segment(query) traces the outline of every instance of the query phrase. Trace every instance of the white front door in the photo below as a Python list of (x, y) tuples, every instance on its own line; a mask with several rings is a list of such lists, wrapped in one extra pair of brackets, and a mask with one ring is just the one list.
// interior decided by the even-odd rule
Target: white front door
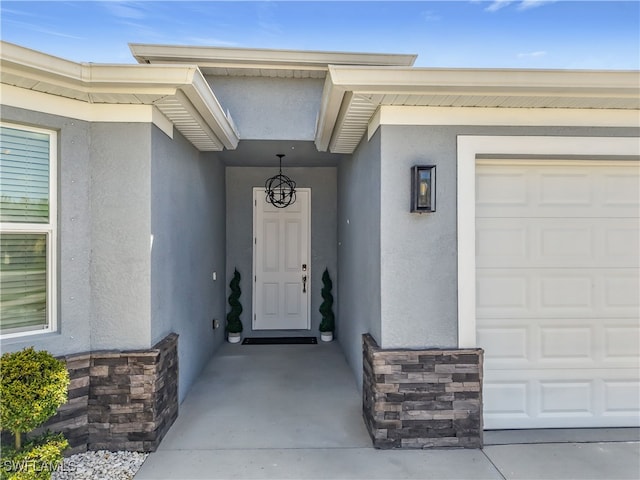
[(253, 188), (254, 209), (253, 288), (253, 330), (291, 330), (310, 329), (310, 188), (296, 188), (296, 202), (285, 208), (277, 208), (265, 201), (265, 188)]

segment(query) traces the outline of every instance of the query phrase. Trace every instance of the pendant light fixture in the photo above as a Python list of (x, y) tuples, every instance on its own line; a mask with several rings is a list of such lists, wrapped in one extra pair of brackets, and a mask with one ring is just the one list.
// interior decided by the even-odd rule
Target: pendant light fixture
[(279, 158), (279, 173), (276, 175), (267, 179), (265, 183), (265, 192), (266, 196), (265, 200), (278, 208), (284, 208), (294, 203), (296, 199), (296, 183), (287, 176), (282, 173), (282, 158), (286, 155), (282, 154), (275, 155)]

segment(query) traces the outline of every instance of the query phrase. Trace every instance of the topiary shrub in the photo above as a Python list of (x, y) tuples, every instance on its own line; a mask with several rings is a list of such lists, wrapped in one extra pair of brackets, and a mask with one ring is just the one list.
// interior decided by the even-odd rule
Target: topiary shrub
[(240, 315), (243, 310), (242, 306), (239, 300), (241, 294), (241, 290), (239, 285), (241, 277), (237, 269), (234, 269), (234, 275), (230, 283), (231, 294), (229, 295), (228, 300), (231, 309), (226, 318), (227, 322), (226, 329), (228, 333), (241, 333), (243, 330), (243, 325), (240, 319)]
[(319, 309), (319, 310), (322, 315), (322, 320), (319, 327), (320, 332), (333, 332), (335, 329), (335, 317), (333, 311), (333, 297), (331, 293), (332, 287), (332, 282), (327, 268), (325, 270), (322, 276), (323, 287), (321, 291), (323, 301)]
[(64, 362), (58, 360), (46, 351), (35, 351), (32, 346), (17, 352), (3, 354), (0, 360), (0, 430), (7, 430), (14, 434), (15, 442), (15, 450), (20, 452), (22, 445), (22, 433), (31, 431), (46, 421), (55, 414), (59, 406), (66, 402), (69, 379), (69, 375)]

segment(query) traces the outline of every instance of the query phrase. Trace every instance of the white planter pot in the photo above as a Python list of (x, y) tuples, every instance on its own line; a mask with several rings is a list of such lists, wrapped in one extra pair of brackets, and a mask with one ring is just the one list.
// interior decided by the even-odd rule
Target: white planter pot
[(228, 342), (231, 343), (239, 343), (241, 339), (241, 334), (239, 333), (229, 333), (228, 336)]
[(321, 340), (325, 342), (331, 342), (333, 339), (333, 332), (321, 332)]

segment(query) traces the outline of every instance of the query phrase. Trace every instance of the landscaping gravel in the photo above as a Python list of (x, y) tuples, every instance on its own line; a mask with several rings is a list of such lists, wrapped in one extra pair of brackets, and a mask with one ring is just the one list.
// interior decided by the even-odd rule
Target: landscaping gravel
[(64, 459), (62, 466), (52, 475), (52, 480), (131, 480), (148, 456), (148, 453), (128, 452), (125, 451), (113, 452), (101, 450), (99, 451), (93, 451), (77, 454)]

